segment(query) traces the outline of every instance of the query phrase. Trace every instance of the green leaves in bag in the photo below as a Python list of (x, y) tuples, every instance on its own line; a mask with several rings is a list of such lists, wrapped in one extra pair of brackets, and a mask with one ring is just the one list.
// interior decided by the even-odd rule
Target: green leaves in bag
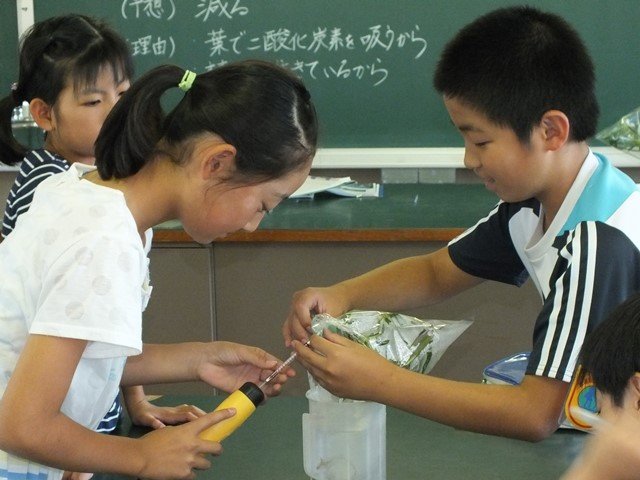
[(468, 320), (451, 321), (447, 320), (424, 320), (398, 313), (370, 311), (350, 311), (337, 318), (324, 314), (314, 315), (312, 323), (313, 332), (321, 335), (324, 329), (328, 329), (375, 351), (390, 361), (404, 368), (421, 373), (428, 373), (435, 365), (448, 346), (472, 323)]

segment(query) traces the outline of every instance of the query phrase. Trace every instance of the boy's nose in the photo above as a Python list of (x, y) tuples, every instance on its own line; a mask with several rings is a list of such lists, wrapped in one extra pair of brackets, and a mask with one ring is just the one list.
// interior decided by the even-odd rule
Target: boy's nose
[(464, 156), (463, 158), (463, 162), (466, 168), (470, 170), (473, 170), (481, 165), (477, 158), (471, 153), (470, 152), (468, 148), (465, 148)]

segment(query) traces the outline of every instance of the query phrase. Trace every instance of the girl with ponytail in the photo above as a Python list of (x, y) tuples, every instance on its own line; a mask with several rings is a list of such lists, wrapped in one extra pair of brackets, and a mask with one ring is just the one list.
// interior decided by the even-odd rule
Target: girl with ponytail
[[(73, 164), (67, 172), (48, 178), (39, 187), (30, 210), (0, 246), (0, 275), (6, 287), (0, 290), (0, 366), (5, 373), (0, 378), (0, 447), (10, 461), (0, 465), (0, 478), (15, 478), (11, 466), (59, 479), (62, 470), (105, 472), (147, 478), (193, 478), (194, 470), (210, 468), (209, 454), (220, 454), (221, 444), (200, 439), (199, 432), (235, 413), (231, 409), (207, 414), (181, 426), (156, 430), (138, 439), (99, 435), (86, 428), (102, 416), (120, 383), (124, 385), (200, 380), (223, 391), (232, 392), (247, 381), (258, 383), (275, 370), (279, 360), (261, 349), (228, 342), (143, 345), (141, 337), (142, 312), (150, 295), (147, 253), (154, 225), (177, 218), (196, 242), (207, 243), (239, 230), (254, 231), (267, 212), (299, 188), (309, 173), (317, 142), (317, 118), (308, 92), (299, 79), (283, 68), (261, 61), (243, 61), (197, 75), (173, 66), (160, 66), (140, 78), (113, 108), (102, 128), (95, 146), (96, 168), (87, 171)], [(163, 95), (180, 87), (181, 100), (165, 113)], [(288, 370), (264, 390), (267, 395), (276, 395), (292, 371)]]
[[(33, 25), (20, 41), (19, 74), (10, 94), (0, 101), (0, 161), (8, 165), (20, 165), (20, 170), (8, 196), (2, 227), (2, 236), (7, 237), (13, 230), (20, 216), (29, 210), (37, 186), (48, 177), (68, 170), (73, 163), (82, 168), (95, 162), (94, 143), (107, 115), (129, 86), (133, 73), (132, 59), (126, 41), (105, 22), (85, 15), (70, 14), (49, 18)], [(204, 413), (194, 407), (159, 407), (148, 402), (141, 386), (131, 386), (121, 391), (132, 423), (157, 428), (194, 418)], [(11, 126), (11, 115), (14, 108), (27, 101), (32, 116), (40, 129), (45, 132), (44, 148), (30, 150), (15, 139)], [(117, 394), (111, 407), (102, 420), (95, 428), (98, 432), (109, 433), (116, 429), (123, 408)]]

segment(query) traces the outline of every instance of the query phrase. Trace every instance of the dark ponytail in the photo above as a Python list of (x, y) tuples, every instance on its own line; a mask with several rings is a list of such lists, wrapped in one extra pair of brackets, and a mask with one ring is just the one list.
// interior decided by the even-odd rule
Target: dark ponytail
[(13, 134), (11, 121), (14, 108), (19, 105), (14, 99), (14, 95), (10, 95), (0, 100), (0, 160), (7, 165), (14, 165), (20, 161), (26, 153), (27, 149), (16, 140)]
[(308, 91), (297, 77), (287, 70), (270, 63), (256, 60), (249, 60), (229, 64), (196, 76), (195, 81), (176, 106), (165, 116), (161, 104), (162, 94), (168, 89), (177, 87), (185, 71), (179, 67), (164, 65), (151, 70), (137, 81), (113, 108), (106, 120), (96, 142), (96, 165), (102, 179), (124, 178), (135, 174), (156, 155), (162, 152), (177, 164), (183, 161), (183, 152), (188, 151), (187, 142), (202, 133), (214, 133), (236, 148), (236, 179), (243, 181), (277, 178), (307, 164), (315, 154), (318, 132), (316, 113)]
[(82, 85), (93, 85), (104, 66), (110, 67), (117, 83), (133, 77), (133, 64), (127, 43), (118, 33), (102, 21), (84, 15), (70, 14), (51, 18), (35, 24), (25, 33), (20, 42), (19, 73), (12, 95), (0, 100), (0, 161), (11, 166), (22, 159), (27, 149), (16, 141), (12, 133), (11, 116), (14, 107), (21, 105), (23, 101), (29, 102), (38, 97), (51, 106), (55, 104), (61, 91), (72, 81), (75, 89)]
[(148, 72), (135, 82), (109, 113), (103, 125), (95, 144), (96, 164), (100, 175), (103, 179), (116, 178), (125, 178), (138, 172), (155, 151), (157, 145), (163, 134), (162, 127), (164, 115), (160, 99), (169, 88), (177, 87), (184, 71), (176, 66), (165, 65), (156, 68)]

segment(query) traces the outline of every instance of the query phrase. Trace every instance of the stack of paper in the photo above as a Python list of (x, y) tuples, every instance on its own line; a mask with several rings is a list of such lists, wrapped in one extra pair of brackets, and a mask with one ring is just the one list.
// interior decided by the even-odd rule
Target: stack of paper
[(289, 197), (292, 198), (313, 198), (316, 193), (323, 192), (328, 192), (336, 195), (350, 197), (378, 197), (382, 196), (382, 186), (376, 183), (362, 184), (354, 181), (349, 177), (341, 177), (337, 178), (313, 176), (308, 176), (302, 186)]

